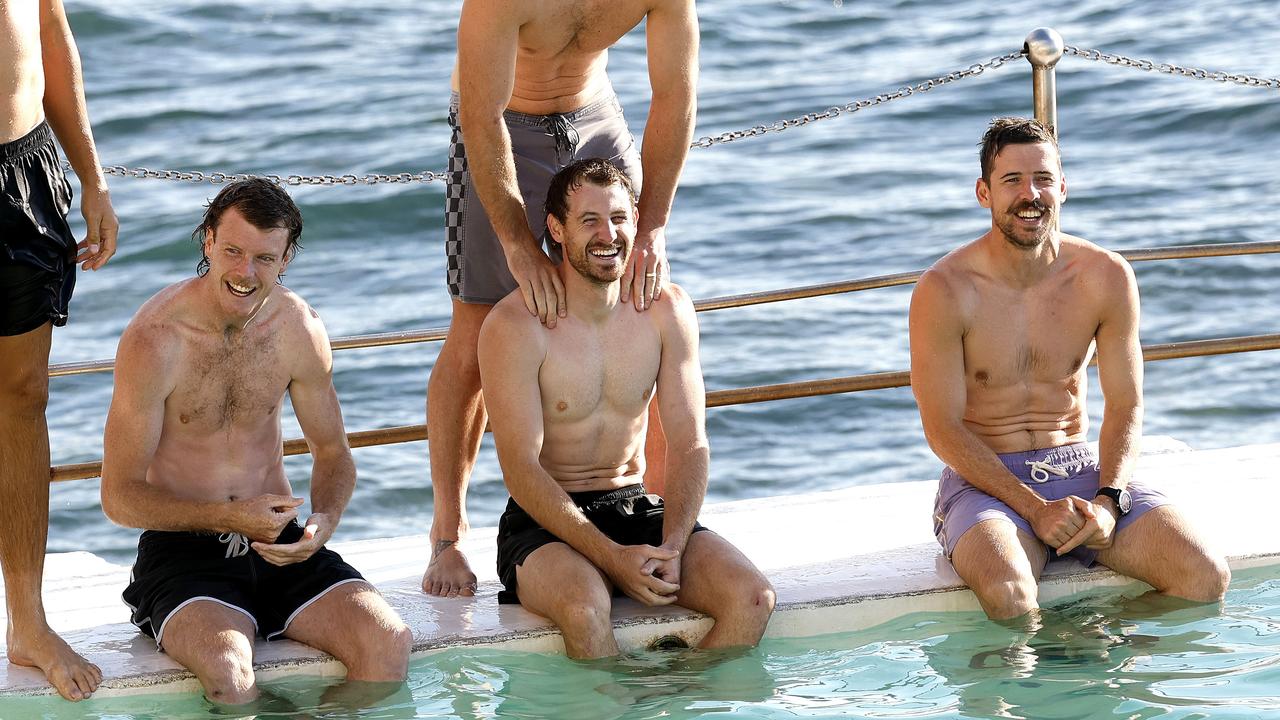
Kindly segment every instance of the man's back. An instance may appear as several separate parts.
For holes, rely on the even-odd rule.
[[[1087,241],[1064,235],[1058,260],[1047,275],[1026,285],[1000,273],[1000,266],[989,261],[981,240],[962,247],[936,264],[923,284],[943,285],[961,322],[966,396],[965,425],[998,453],[1059,446],[1086,439],[1088,421],[1085,403],[1087,385],[1086,368],[1094,350],[1094,339],[1106,306],[1124,285],[1114,279],[1122,260]]]
[[[21,137],[35,126],[43,116],[42,102],[44,89],[40,36],[40,10],[38,0],[4,0],[0,5],[0,54],[5,60],[0,66],[0,143]]]

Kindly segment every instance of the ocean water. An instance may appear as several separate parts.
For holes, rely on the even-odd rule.
[[[197,694],[94,699],[73,705],[53,698],[14,698],[3,701],[12,717],[42,717],[51,720],[144,720],[185,717],[350,719],[385,720],[412,718],[504,718],[681,719],[728,715],[745,718],[1007,718],[1025,720],[1097,718],[1256,719],[1280,715],[1280,583],[1273,567],[1238,573],[1221,608],[1162,608],[1118,595],[1085,595],[1044,610],[1039,626],[1014,630],[989,621],[980,613],[913,613],[867,630],[793,639],[767,639],[751,652],[643,652],[603,661],[572,661],[563,657],[486,649],[459,649],[413,661],[407,686],[373,706],[357,710],[316,678],[299,677],[263,684],[267,696],[257,707],[217,713]]]
[[[80,52],[99,151],[106,165],[230,172],[329,174],[442,170],[447,159],[446,109],[460,0],[278,0],[268,3],[245,0],[66,0]],[[921,269],[990,225],[975,201],[976,143],[991,116],[1030,113],[1030,67],[1022,60],[970,79],[856,114],[690,153],[668,232],[675,278],[697,298]],[[1019,49],[1031,28],[1052,25],[1073,45],[1197,67],[1269,77],[1280,76],[1280,24],[1272,1],[1088,0],[1073,3],[772,0],[702,0],[698,136],[764,124],[887,92]],[[1111,248],[1271,240],[1280,221],[1280,93],[1150,73],[1065,57],[1058,68],[1059,115],[1069,193],[1063,228]],[[444,280],[443,184],[295,189],[306,220],[305,245],[286,281],[319,311],[333,336],[444,326],[450,315]],[[714,457],[709,502],[934,477],[941,467],[926,446],[908,388],[716,409],[707,412]],[[908,287],[701,314],[704,372],[710,390],[907,368]],[[112,192],[122,224],[120,253],[104,271],[81,277],[68,326],[55,332],[54,363],[108,358],[135,309],[163,286],[191,275],[199,253],[188,237],[216,186],[113,177]],[[1146,381],[1146,429],[1203,448],[1280,440],[1280,355],[1265,352],[1149,364]],[[1145,344],[1278,331],[1277,256],[1138,263]],[[439,345],[424,344],[337,353],[334,376],[350,431],[423,422],[425,385]],[[360,483],[338,534],[342,540],[427,532],[431,507],[426,442],[355,451]],[[53,379],[49,415],[55,465],[99,459],[111,376],[99,374]],[[97,480],[55,486],[50,551],[90,550],[116,562],[130,562],[138,533],[113,526],[99,511]],[[611,76],[637,137],[644,125],[648,91],[641,32],[623,38],[610,57]],[[473,526],[494,525],[506,494],[487,439],[467,502]],[[288,462],[295,489],[305,495],[309,462],[303,457]],[[1103,404],[1094,384],[1094,438]]]

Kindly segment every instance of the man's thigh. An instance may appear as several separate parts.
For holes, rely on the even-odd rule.
[[[739,550],[726,539],[711,531],[702,531],[691,534],[681,557],[681,567],[676,604],[707,614],[714,614],[714,611],[745,590],[756,588],[767,582],[756,566]]]
[[[1001,519],[988,519],[980,522],[968,529],[957,541],[951,557],[952,565],[969,588],[977,589],[1015,582],[1036,582],[1048,561],[1048,549],[1036,538],[1024,532],[1011,522]]]
[[[163,624],[162,645],[164,652],[203,679],[206,672],[216,664],[224,661],[228,652],[241,656],[245,661],[251,661],[256,628],[254,620],[244,611],[211,599],[199,599],[188,603],[176,610]]]
[[[1146,582],[1156,588],[1165,588],[1194,573],[1195,567],[1211,556],[1205,544],[1175,506],[1165,505],[1147,512],[1124,529],[1117,532],[1111,547],[1098,553],[1098,561],[1116,572]]]
[[[341,659],[346,649],[360,647],[360,639],[385,633],[401,624],[399,616],[368,581],[358,580],[337,585],[299,611],[283,631],[285,637],[309,645]]]
[[[566,543],[554,542],[543,545],[532,551],[516,569],[518,599],[526,609],[552,619],[559,618],[564,609],[585,605],[611,605],[612,584],[604,573],[589,560]]]

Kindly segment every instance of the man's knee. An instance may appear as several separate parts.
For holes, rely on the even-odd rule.
[[[977,596],[985,613],[993,620],[1006,620],[1024,615],[1038,608],[1037,592],[1038,587],[1035,580],[1013,579],[992,582],[981,585],[975,585],[971,588]]]
[[[727,606],[728,614],[763,625],[767,622],[776,605],[776,592],[767,579],[757,569],[751,576],[736,584],[735,591],[729,595]]]
[[[385,681],[403,680],[407,674],[408,656],[412,649],[413,638],[410,629],[404,624],[398,621],[391,625],[381,628],[376,632],[359,633],[357,641],[351,648],[351,656],[343,659],[348,666],[349,676],[356,676],[362,680]]]
[[[240,705],[254,700],[258,695],[250,656],[236,648],[227,648],[217,654],[202,672],[199,678],[208,699],[213,703],[227,705]]]
[[[552,618],[563,632],[581,636],[612,632],[612,620],[611,616],[612,600],[608,592],[602,589],[578,588],[565,593],[556,607],[552,609]]]
[[[5,414],[15,417],[43,417],[47,407],[49,386],[47,363],[23,363],[0,375],[0,406],[5,407]]]
[[[1226,559],[1219,555],[1206,552],[1191,563],[1186,573],[1182,574],[1176,586],[1167,591],[1170,594],[1199,602],[1218,602],[1225,596],[1231,579],[1231,571]]]

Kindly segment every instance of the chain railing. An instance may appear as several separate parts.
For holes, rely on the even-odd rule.
[[[1182,66],[1170,63],[1158,63],[1152,60],[1131,58],[1123,55],[1106,53],[1095,49],[1087,49],[1066,45],[1063,53],[1086,59],[1124,67],[1128,67],[1148,72],[1155,72],[1197,79],[1209,80],[1222,83],[1233,83],[1250,87],[1262,87],[1272,89],[1280,89],[1280,78],[1265,78],[1219,71],[1211,71],[1199,68]]]

